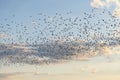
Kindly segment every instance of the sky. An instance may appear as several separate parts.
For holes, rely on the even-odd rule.
[[[115,80],[113,79],[120,80],[120,63],[119,65],[120,55],[119,37],[120,29],[119,25],[120,19],[120,0],[0,0],[0,65],[0,80],[9,80],[30,79],[28,80],[40,79],[49,80],[47,79],[56,80],[62,80],[66,79],[73,80],[73,79],[80,80],[80,79],[85,80]],[[78,29],[75,28],[80,28],[84,27],[84,23],[88,21],[83,19],[87,16],[82,13],[87,13],[93,16],[89,21],[91,25],[87,25],[94,30],[93,31],[97,28],[102,28],[102,30],[97,32],[96,37],[93,36],[94,32],[93,33],[91,29],[87,31],[90,32],[89,36],[83,35],[82,36],[87,38],[91,37],[97,40],[95,44],[90,44],[84,41],[84,39],[78,42],[65,43],[65,45],[60,42],[51,44],[40,45],[34,48],[30,48],[23,43],[27,41],[33,41],[31,42],[39,41],[38,37],[41,36],[44,42],[44,37],[52,36],[51,32],[55,26],[61,23],[65,23],[71,27],[74,26],[71,30],[76,36]],[[113,37],[101,37],[109,41],[109,39],[113,39],[113,44],[103,44],[108,42],[98,40],[101,36],[99,32],[103,33],[103,36],[105,35],[104,33],[113,29],[118,33]],[[61,34],[62,37],[69,35],[63,30],[69,28],[63,25],[56,29],[55,33]],[[80,27],[76,27],[76,26],[72,24],[76,18],[76,16],[83,21],[80,22]],[[105,10],[106,11],[110,11],[112,15],[116,19],[110,19],[106,13],[101,12]],[[43,19],[47,19],[48,22],[52,23],[51,25],[53,28],[50,28],[49,23],[45,24]],[[63,21],[71,17],[73,21],[69,22],[69,21]],[[70,34],[73,35],[68,38],[70,40],[74,40],[74,35]],[[6,43],[21,43],[17,45],[11,44]],[[64,19],[59,19],[59,14]],[[108,27],[112,25],[112,27],[108,28],[103,28],[106,26]],[[76,46],[74,43],[81,44]],[[50,54],[46,52],[51,50]],[[95,12],[92,13],[93,8]],[[54,64],[48,64],[52,62]],[[55,17],[57,12],[57,17]],[[113,35],[112,32],[109,33]],[[87,48],[89,44],[89,49]],[[81,50],[79,53],[79,48]],[[77,23],[79,24],[79,20]],[[73,48],[72,50],[71,45]],[[82,34],[82,28],[81,32]],[[64,37],[63,40],[64,42]],[[53,48],[54,45],[54,50]]]
[[[8,18],[12,17],[10,16],[14,14],[17,16],[21,16],[19,17],[24,18],[24,16],[33,15],[34,15],[41,12],[43,13],[50,14],[48,15],[53,14],[57,12],[63,13],[67,13],[66,12],[71,10],[73,13],[73,15],[78,15],[82,12],[86,12],[84,11],[90,12],[92,7],[96,8],[107,7],[109,10],[110,8],[114,10],[115,9],[119,8],[120,6],[119,7],[120,1],[118,0],[9,0],[11,1],[7,0],[0,0],[0,8],[1,16],[0,14],[1,19],[3,19],[7,17]],[[24,20],[23,18],[22,20]]]
[[[64,14],[71,11],[73,12],[72,14],[73,16],[80,15],[80,13],[84,11],[88,11],[89,12],[91,8],[89,3],[91,2],[89,0],[83,1],[85,0],[75,0],[77,1],[72,0],[68,1],[70,0],[10,0],[12,1],[6,0],[0,0],[0,13],[1,11],[0,20],[1,22],[0,23],[3,24],[4,28],[3,29],[4,32],[3,33],[1,28],[1,34],[3,38],[3,35],[13,34],[11,38],[13,38],[17,35],[13,35],[14,34],[16,34],[15,24],[18,24],[27,25],[29,29],[28,32],[32,32],[34,28],[30,27],[34,25],[31,25],[33,20],[37,18],[39,18],[39,16],[37,16],[37,14],[42,13],[48,15],[55,15],[55,13],[59,13]],[[10,24],[11,31],[6,31],[7,27],[6,28],[6,24]],[[18,27],[17,28],[18,31],[22,30],[22,27],[20,26]],[[30,16],[34,17],[31,19],[28,17]],[[9,40],[5,41],[7,42],[11,41]],[[16,41],[19,39],[14,40]],[[13,22],[13,23],[10,22],[14,21]],[[22,35],[21,33],[20,35]],[[34,34],[33,36],[35,36]],[[23,38],[22,40],[24,40]],[[84,3],[86,4],[83,4]],[[4,38],[5,40],[5,37]]]
[[[1,40],[1,42],[4,41],[8,42],[12,40],[14,38],[13,42],[20,40],[20,39],[17,37],[21,35],[24,37],[21,40],[21,42],[24,42],[28,36],[29,37],[31,34],[33,39],[34,38],[35,40],[35,36],[39,34],[32,34],[36,32],[35,31],[32,27],[39,23],[43,25],[42,23],[37,21],[37,19],[42,18],[37,14],[43,13],[44,15],[53,16],[57,13],[64,14],[61,16],[67,17],[65,16],[69,16],[65,14],[71,12],[73,13],[70,15],[69,15],[70,17],[79,16],[84,16],[82,15],[84,12],[91,13],[93,8],[95,8],[99,10],[104,9],[108,10],[108,11],[112,12],[113,15],[118,18],[120,17],[119,12],[120,14],[120,10],[119,6],[120,2],[119,0],[9,0],[0,0],[0,20],[1,28],[0,35],[1,39],[3,36],[4,40]],[[25,32],[23,32],[27,34],[22,34],[23,29],[24,25],[25,27],[26,25],[28,30]],[[11,38],[11,40],[5,40],[9,35]],[[40,26],[39,29],[44,29],[42,28],[46,26]],[[7,30],[8,28],[9,26],[9,30]],[[102,16],[103,18],[104,16],[104,15]],[[107,17],[107,16],[105,17],[106,19]],[[19,34],[16,33],[19,32]],[[28,31],[29,35],[27,33]],[[17,24],[17,29],[16,27]],[[1,27],[4,26],[3,28]],[[33,41],[35,41],[34,39]]]
[[[89,13],[91,14],[93,8],[98,9],[94,12],[96,13],[92,13],[93,18],[88,20],[91,25],[88,25],[88,27],[96,28],[97,27],[103,28],[103,30],[99,31],[97,35],[97,37],[101,36],[100,32],[104,34],[102,35],[106,35],[104,33],[112,29],[114,30],[113,26],[112,28],[111,26],[110,29],[106,28],[103,27],[117,24],[118,26],[115,29],[117,29],[116,31],[119,33],[119,29],[120,29],[118,24],[119,22],[118,20],[116,23],[112,22],[107,20],[108,16],[104,13],[105,14],[100,15],[105,8],[106,12],[107,10],[111,12],[113,16],[119,19],[120,6],[120,1],[118,0],[0,0],[0,43],[21,43],[25,42],[26,44],[27,42],[29,43],[37,41],[40,42],[40,39],[44,39],[41,41],[45,41],[44,37],[46,37],[50,36],[51,38],[51,33],[49,32],[53,29],[50,29],[51,26],[54,27],[54,25],[58,27],[59,22],[65,23],[71,27],[73,27],[71,30],[75,35],[69,36],[69,40],[71,40],[78,34],[77,32],[78,30],[74,28],[75,27],[77,26],[72,25],[72,22],[61,20],[63,19],[54,18],[54,19],[52,18],[56,16],[56,13],[61,14],[63,18],[67,19],[67,17],[69,18],[73,18],[77,16],[78,17],[82,18],[84,12]],[[62,25],[61,28],[56,29],[55,31],[56,35],[57,33],[62,35],[59,36],[65,37],[65,39],[68,34],[62,29],[68,28],[66,26]],[[43,23],[44,18],[45,14],[46,15],[51,17],[47,18],[49,23],[50,22],[53,24],[49,26],[48,25],[48,24]],[[99,22],[102,18],[106,20],[107,24],[101,21],[100,23],[95,26],[92,24],[95,24]],[[82,36],[88,38],[90,37],[95,33],[91,31],[89,36],[87,37],[86,34]],[[81,26],[79,27],[84,27],[84,21],[85,23],[84,19],[83,22],[82,21],[80,22]],[[22,47],[23,51],[24,51],[23,47],[21,46],[17,46],[15,47],[13,47],[13,51],[18,47]],[[42,13],[44,15],[40,16],[39,15],[37,15]],[[43,31],[45,34],[46,35],[41,35],[42,33]],[[120,43],[115,41],[117,40],[112,40],[115,42],[119,44]],[[108,53],[109,51],[111,52],[109,48],[107,48]],[[39,18],[43,20],[38,21]],[[43,37],[43,38],[38,39],[39,37]],[[38,24],[42,25],[44,26],[39,26]],[[108,47],[111,47],[111,45],[108,45]],[[66,14],[69,13],[72,12],[71,14]],[[120,46],[116,44],[114,44],[117,46]],[[116,35],[119,37],[119,34]],[[96,14],[96,16],[93,15]],[[80,23],[78,22],[77,22],[78,24]],[[90,31],[89,29],[88,33]],[[104,51],[106,49],[105,47]],[[97,43],[100,44],[102,43]],[[115,36],[114,37],[111,38],[114,38]]]
[[[91,8],[89,3],[91,2],[88,0],[80,0],[82,1],[78,0],[74,1],[75,0],[10,0],[12,1],[6,0],[0,0],[0,11],[1,13],[0,18],[1,16],[0,20],[2,20],[6,18],[11,19],[12,14],[13,15],[16,15],[17,17],[18,18],[13,20],[17,21],[16,20],[24,21],[28,20],[25,18],[28,16],[33,16],[39,13],[44,13],[50,15],[52,15],[56,13],[56,12],[65,13],[71,10],[71,11],[75,12],[72,14],[77,15],[78,15],[82,12],[80,11],[89,11],[90,9]]]
[[[72,0],[68,1],[70,0],[43,0],[45,1],[41,0],[20,0],[22,1],[16,0],[10,0],[12,1],[6,0],[0,0],[0,9],[2,13],[1,12],[1,16],[5,16],[4,17],[9,15],[10,14],[15,14],[19,16],[31,15],[36,14],[40,12],[51,14],[51,13],[60,12],[65,12],[71,10],[76,12],[85,11],[85,10],[89,11],[90,7],[90,0],[84,0],[86,1],[82,0],[81,1],[79,0],[75,0],[77,1]]]

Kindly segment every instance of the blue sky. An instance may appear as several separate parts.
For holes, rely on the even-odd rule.
[[[62,13],[63,11],[63,13],[71,10],[75,13],[73,14],[77,14],[77,15],[82,11],[89,11],[91,7],[90,6],[90,0],[0,0],[0,10],[1,14],[0,17],[7,17],[13,14],[17,14],[15,15],[20,16],[33,15],[38,13],[41,12],[49,14],[54,14],[52,13],[58,12]]]
[[[90,0],[0,0],[0,21],[1,21],[0,23],[3,24],[4,27],[6,27],[6,24],[10,24],[11,30],[11,32],[5,31],[6,29],[7,31],[7,28],[3,28],[3,32],[4,31],[8,34],[13,33],[11,34],[16,34],[15,31],[15,24],[14,23],[20,24],[24,25],[31,26],[30,20],[31,22],[32,20],[28,17],[30,16],[34,16],[34,18],[35,18],[39,17],[36,15],[39,13],[41,13],[49,15],[55,15],[55,13],[59,13],[64,14],[70,11],[72,11],[72,15],[75,16],[81,16],[79,15],[83,12],[87,12],[91,11],[90,2]],[[18,28],[18,30],[21,30],[22,29],[20,25]],[[32,31],[32,27],[31,29],[30,27],[28,31]],[[11,22],[12,21],[14,22],[12,25]]]
[[[26,21],[26,18],[29,16],[34,16],[39,13],[43,13],[49,15],[53,15],[57,12],[59,13],[63,13],[63,14],[68,12],[70,11],[74,12],[71,14],[76,15],[80,15],[81,12],[89,12],[91,10],[90,3],[91,0],[0,0],[0,21],[2,21],[6,18],[11,19],[11,18],[15,20],[13,21]],[[17,18],[12,18],[12,14],[13,16],[15,13],[16,17]]]
[[[33,29],[32,21],[37,20],[39,18],[38,14],[41,13],[45,14],[49,16],[53,15],[54,17],[55,13],[58,13],[63,14],[63,16],[66,16],[66,13],[72,11],[72,14],[68,17],[81,16],[82,13],[83,15],[83,12],[91,13],[93,7],[94,8],[98,8],[110,9],[115,8],[115,10],[113,9],[113,13],[118,14],[115,16],[119,16],[120,17],[119,13],[120,11],[119,4],[120,4],[119,0],[87,0],[0,0],[0,29],[0,37],[2,34],[2,36],[4,35],[3,32],[7,33],[12,35],[11,40],[13,37],[15,42],[15,40],[17,41],[18,39],[15,39],[16,34],[17,36],[16,32],[22,31],[24,30],[22,30],[24,26],[27,26],[28,30],[25,32],[26,34],[31,32],[31,34],[27,35],[20,34],[23,32],[17,35],[22,35],[24,37],[23,39],[20,40],[25,40],[26,37],[29,37],[29,35],[34,35],[33,36],[34,38],[35,40],[35,36],[39,34],[32,34],[32,31],[36,32]],[[6,42],[10,41],[10,37]],[[3,25],[4,27],[5,28],[1,28]],[[29,17],[32,16],[32,19]],[[110,4],[114,4],[114,6],[112,5]],[[10,28],[8,31],[8,27]],[[106,18],[106,16],[103,17]],[[5,40],[4,38],[3,42]],[[113,7],[108,7],[111,6]],[[9,24],[10,26],[7,25]],[[17,24],[17,29],[16,27]],[[44,27],[39,27],[42,28]],[[0,41],[2,41],[1,39]]]
[[[85,13],[86,11],[89,12],[91,8],[90,5],[90,0],[0,0],[0,21],[2,21],[7,18],[8,19],[16,21],[27,21],[26,17],[27,18],[29,16],[34,16],[38,14],[39,13],[43,13],[49,15],[53,15],[57,12],[59,13],[63,13],[63,14],[70,11],[74,12],[71,14],[76,15],[80,15],[80,13],[84,11]],[[17,18],[13,18],[12,15],[15,15],[16,17]]]

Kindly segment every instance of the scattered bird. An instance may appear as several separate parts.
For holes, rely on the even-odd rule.
[[[31,19],[29,20],[34,19],[29,23],[31,24],[27,25],[26,26],[24,22],[18,23],[15,21],[5,18],[5,22],[6,21],[11,23],[5,23],[7,24],[0,23],[0,34],[8,34],[10,36],[5,38],[4,37],[0,35],[0,58],[6,58],[6,60],[8,60],[12,62],[18,62],[32,64],[40,64],[44,63],[57,62],[60,60],[68,60],[73,59],[73,55],[74,56],[80,55],[80,57],[84,56],[89,57],[95,56],[104,53],[104,49],[103,51],[102,49],[105,45],[106,47],[113,46],[120,44],[120,37],[119,32],[120,34],[120,28],[119,23],[120,25],[120,20],[115,18],[116,17],[112,17],[110,12],[104,11],[98,14],[96,11],[92,10],[92,13],[83,13],[83,16],[79,16],[73,17],[68,14],[71,14],[72,12],[73,11],[67,12],[67,16],[65,16],[59,13],[54,13],[56,14],[51,16],[43,13],[38,13],[38,19],[35,19],[33,15],[28,17]],[[109,16],[106,18],[101,18],[103,17],[100,17],[105,15]],[[13,13],[12,17],[16,17],[15,13],[14,15]],[[40,59],[44,57],[46,57],[46,59]],[[93,73],[97,72],[93,69]],[[103,41],[102,42],[102,43],[99,42]]]

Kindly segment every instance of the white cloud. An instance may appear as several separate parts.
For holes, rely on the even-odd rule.
[[[120,8],[115,8],[113,12],[113,16],[119,18],[120,18]]]
[[[105,6],[105,2],[100,0],[92,0],[91,5],[92,7],[97,8],[104,7]]]
[[[116,7],[120,7],[120,1],[118,0],[106,0],[105,4],[107,4],[104,6],[109,6],[110,8],[110,5],[114,5]]]
[[[113,12],[113,16],[119,18],[120,18],[120,0],[92,0],[90,4],[91,4],[92,7],[97,8],[110,8],[113,4],[115,8],[114,8]]]
[[[117,8],[120,7],[120,1],[118,0],[92,0],[91,2],[91,6],[95,8],[107,7],[111,7],[109,6],[113,5]]]

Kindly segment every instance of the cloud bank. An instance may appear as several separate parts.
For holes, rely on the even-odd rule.
[[[100,43],[99,41],[94,43],[95,42],[81,42],[81,40],[75,41],[65,42],[57,41],[57,42],[55,41],[51,43],[40,44],[36,45],[26,46],[28,45],[9,44],[10,45],[4,44],[0,44],[0,58],[3,64],[10,63],[17,63],[34,64],[38,65],[42,64],[57,63],[62,61],[77,60],[87,60],[91,58],[96,56],[103,55],[109,56],[116,53],[119,54],[120,50],[120,44],[118,39],[114,42],[118,42],[115,44],[110,44],[112,43],[107,44],[104,42]]]

